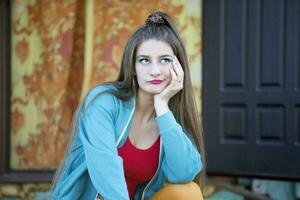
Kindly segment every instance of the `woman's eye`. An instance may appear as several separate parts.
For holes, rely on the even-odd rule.
[[[172,60],[168,58],[163,58],[161,61],[162,64],[167,64],[171,62],[172,62]]]
[[[150,62],[151,61],[145,58],[141,58],[140,60],[139,58],[139,63],[144,64],[149,64]]]

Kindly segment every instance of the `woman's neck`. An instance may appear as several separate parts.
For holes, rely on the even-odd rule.
[[[154,119],[156,115],[155,113],[154,104],[154,99],[152,94],[148,94],[143,91],[140,88],[138,91],[137,97],[136,110],[136,114],[140,116],[142,121],[146,121],[146,122]]]

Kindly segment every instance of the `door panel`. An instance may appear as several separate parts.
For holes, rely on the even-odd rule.
[[[207,160],[208,172],[215,174],[254,176],[278,178],[300,178],[300,46],[300,0],[203,0],[204,21],[203,94],[203,118],[205,142],[207,153]]]

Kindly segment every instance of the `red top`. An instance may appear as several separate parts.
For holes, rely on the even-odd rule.
[[[159,136],[153,145],[147,149],[140,149],[134,146],[130,140],[128,136],[127,139],[122,147],[118,149],[118,154],[122,157],[123,161],[124,170],[127,187],[130,197],[130,199],[133,199],[136,190],[139,184],[143,183],[150,180],[154,175],[158,167],[159,157],[160,141]]]

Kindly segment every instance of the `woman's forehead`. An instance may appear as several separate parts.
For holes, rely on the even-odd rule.
[[[137,50],[136,56],[140,56],[142,55],[149,56],[153,56],[170,55],[174,55],[174,53],[170,45],[167,43],[163,41],[153,39],[149,39],[141,43],[137,49]]]

